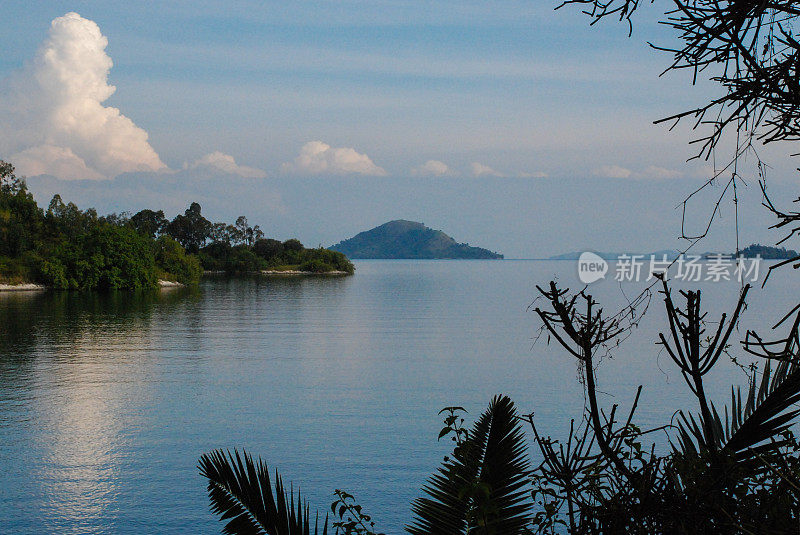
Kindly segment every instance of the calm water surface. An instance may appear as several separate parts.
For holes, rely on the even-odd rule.
[[[298,486],[319,510],[326,511],[336,487],[351,491],[386,533],[400,533],[409,516],[409,504],[448,448],[435,440],[442,423],[436,413],[445,405],[464,405],[475,417],[496,393],[510,394],[523,412],[531,412],[546,432],[561,436],[583,405],[575,362],[543,340],[533,344],[538,324],[528,307],[536,296],[535,286],[556,277],[565,285],[578,287],[574,262],[520,261],[365,261],[357,263],[357,275],[346,278],[207,278],[197,290],[173,290],[151,295],[53,293],[0,295],[0,532],[17,534],[218,533],[221,525],[209,512],[204,480],[197,474],[197,458],[213,448],[243,447],[260,456]],[[629,404],[636,384],[646,384],[639,419],[644,425],[664,423],[688,396],[670,360],[652,344],[665,316],[656,299],[639,329],[600,367],[599,376],[606,403]],[[766,290],[754,293],[742,326],[764,328],[778,315],[764,312],[769,305],[785,311],[800,296],[798,279],[788,269],[773,276]],[[612,311],[638,292],[639,286],[603,281],[592,286],[592,292]],[[736,283],[704,284],[704,302],[717,314],[735,302]],[[744,377],[734,366],[710,377],[717,398],[727,396],[730,382]]]

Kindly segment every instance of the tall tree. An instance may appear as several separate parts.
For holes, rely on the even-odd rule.
[[[16,176],[14,166],[0,159],[0,256],[9,256],[14,257],[34,247],[34,240],[42,224],[43,215],[27,188],[24,180]]]
[[[146,236],[154,238],[161,234],[166,228],[169,223],[162,210],[154,211],[149,209],[145,209],[133,215],[130,219],[130,223],[136,231]]]
[[[189,253],[197,253],[210,236],[212,228],[212,224],[202,216],[201,207],[198,203],[193,202],[183,215],[176,216],[169,224],[166,229],[167,233],[179,242]]]

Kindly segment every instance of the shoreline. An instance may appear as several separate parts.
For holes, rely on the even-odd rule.
[[[9,292],[32,291],[46,291],[47,287],[39,284],[29,283],[21,283],[19,284],[0,284],[0,292]]]
[[[263,270],[249,273],[254,274],[258,274],[272,276],[344,276],[351,275],[347,272],[338,270],[320,273],[310,271],[288,270]],[[12,284],[0,283],[0,292],[4,293],[9,292],[39,292],[51,290],[47,286],[35,283],[26,283]],[[186,288],[185,284],[176,281],[172,281],[157,279],[156,288],[161,289],[167,289]],[[202,275],[208,275],[225,274],[225,271],[204,271]]]
[[[15,292],[38,291],[48,291],[48,287],[40,284],[30,283],[21,283],[19,284],[0,284],[0,292]],[[159,279],[157,282],[157,288],[181,288],[186,286],[179,282]]]
[[[298,271],[300,270],[263,270],[259,272],[264,275],[303,275],[307,276],[311,275],[326,276],[338,276],[349,275],[349,273],[344,271],[337,270],[326,272]]]
[[[229,273],[225,271],[215,270],[208,270],[203,271],[203,275],[229,275],[233,276],[240,275],[282,275],[325,276],[339,276],[352,275],[346,271],[336,270],[325,272],[302,271],[298,270],[268,270],[252,271],[241,273]]]
[[[175,281],[170,281],[158,279],[157,284],[159,288],[178,288],[185,287],[185,285],[179,282]]]

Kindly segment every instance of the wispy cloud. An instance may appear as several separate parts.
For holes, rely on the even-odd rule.
[[[428,160],[427,162],[417,167],[412,168],[410,172],[411,176],[428,176],[433,177],[452,176],[456,174],[447,164],[437,160]]]
[[[486,176],[497,177],[502,177],[507,176],[486,165],[482,164],[478,162],[473,162],[470,167],[473,177],[482,177]]]
[[[623,179],[627,178],[641,180],[662,180],[683,178],[684,173],[680,171],[652,165],[640,170],[633,170],[617,165],[607,165],[594,169],[593,175],[605,178]]]
[[[630,178],[632,174],[632,170],[616,165],[604,165],[594,170],[593,173],[596,176],[606,178]]]
[[[321,175],[325,174],[338,175],[357,174],[371,176],[386,176],[387,172],[382,168],[376,165],[366,154],[360,153],[352,148],[335,148],[321,141],[312,141],[303,145],[299,155],[291,162],[283,163],[282,170],[287,173],[304,175]]]
[[[520,178],[544,178],[548,177],[548,174],[544,172],[540,171],[535,171],[537,172],[521,172],[514,176],[516,176]]]
[[[267,175],[263,170],[237,164],[233,156],[223,153],[219,151],[215,151],[204,156],[187,167],[193,169],[205,169],[218,170],[228,174],[237,175],[242,177],[257,178],[265,178]]]
[[[681,178],[685,175],[682,172],[675,170],[657,166],[649,166],[641,172],[637,173],[637,177],[656,179],[674,179]]]

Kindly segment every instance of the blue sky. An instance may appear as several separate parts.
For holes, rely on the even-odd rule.
[[[669,44],[670,35],[655,23],[658,11],[647,4],[631,39],[624,25],[606,23],[591,28],[575,7],[553,12],[554,2],[498,2],[340,1],[330,2],[93,2],[3,3],[9,25],[0,36],[0,79],[42,79],[33,63],[48,36],[51,21],[71,11],[96,24],[108,43],[104,53],[114,61],[106,82],[117,89],[101,106],[116,108],[147,136],[152,151],[141,168],[130,167],[143,152],[131,152],[124,163],[101,161],[104,148],[86,147],[86,139],[73,142],[65,132],[14,137],[14,126],[21,120],[20,132],[40,127],[43,113],[30,120],[8,113],[0,140],[0,158],[18,155],[35,193],[38,173],[71,181],[40,180],[42,196],[54,189],[69,191],[79,205],[111,210],[135,210],[158,198],[165,171],[179,171],[182,183],[162,186],[170,192],[169,206],[192,196],[209,198],[203,208],[220,218],[235,218],[237,192],[254,205],[249,219],[274,228],[276,234],[295,231],[328,244],[394,217],[420,217],[463,240],[501,250],[514,257],[554,254],[593,242],[598,249],[618,249],[627,245],[643,250],[671,247],[678,230],[664,222],[662,231],[624,239],[614,219],[602,216],[611,208],[627,210],[632,223],[650,221],[653,191],[661,191],[671,213],[684,194],[707,173],[706,162],[684,162],[692,153],[685,127],[671,133],[651,121],[697,103],[713,93],[708,83],[692,88],[684,75],[658,76],[670,58],[647,47],[646,40]],[[537,242],[521,231],[511,236],[507,233],[532,217],[513,210],[514,199],[529,198],[535,214],[537,200],[558,191],[559,182],[587,180],[597,192],[590,199],[570,198],[570,209],[593,215],[597,227],[587,233],[585,224],[544,220],[537,231],[556,235]],[[199,189],[206,163],[218,171],[220,180],[238,184],[238,174],[259,182],[225,190],[232,198],[223,200]],[[325,200],[350,189],[355,177],[371,197],[349,203],[346,215]],[[120,187],[119,173],[152,170],[157,176],[140,178],[153,196]],[[781,149],[768,151],[777,181],[789,180],[793,164]],[[53,146],[86,164],[85,175],[52,165]],[[490,184],[492,199],[509,204],[481,213],[479,198]],[[634,192],[625,207],[615,205],[620,187]],[[396,197],[406,198],[407,215],[391,209]],[[481,226],[454,214],[470,210]],[[20,109],[8,90],[0,98]],[[314,217],[301,226],[297,221],[313,210]],[[69,35],[52,46],[72,46]],[[420,211],[432,195],[441,201]],[[332,193],[314,201],[316,190]],[[54,97],[42,97],[42,105],[49,106]],[[47,145],[48,151],[24,150]]]

